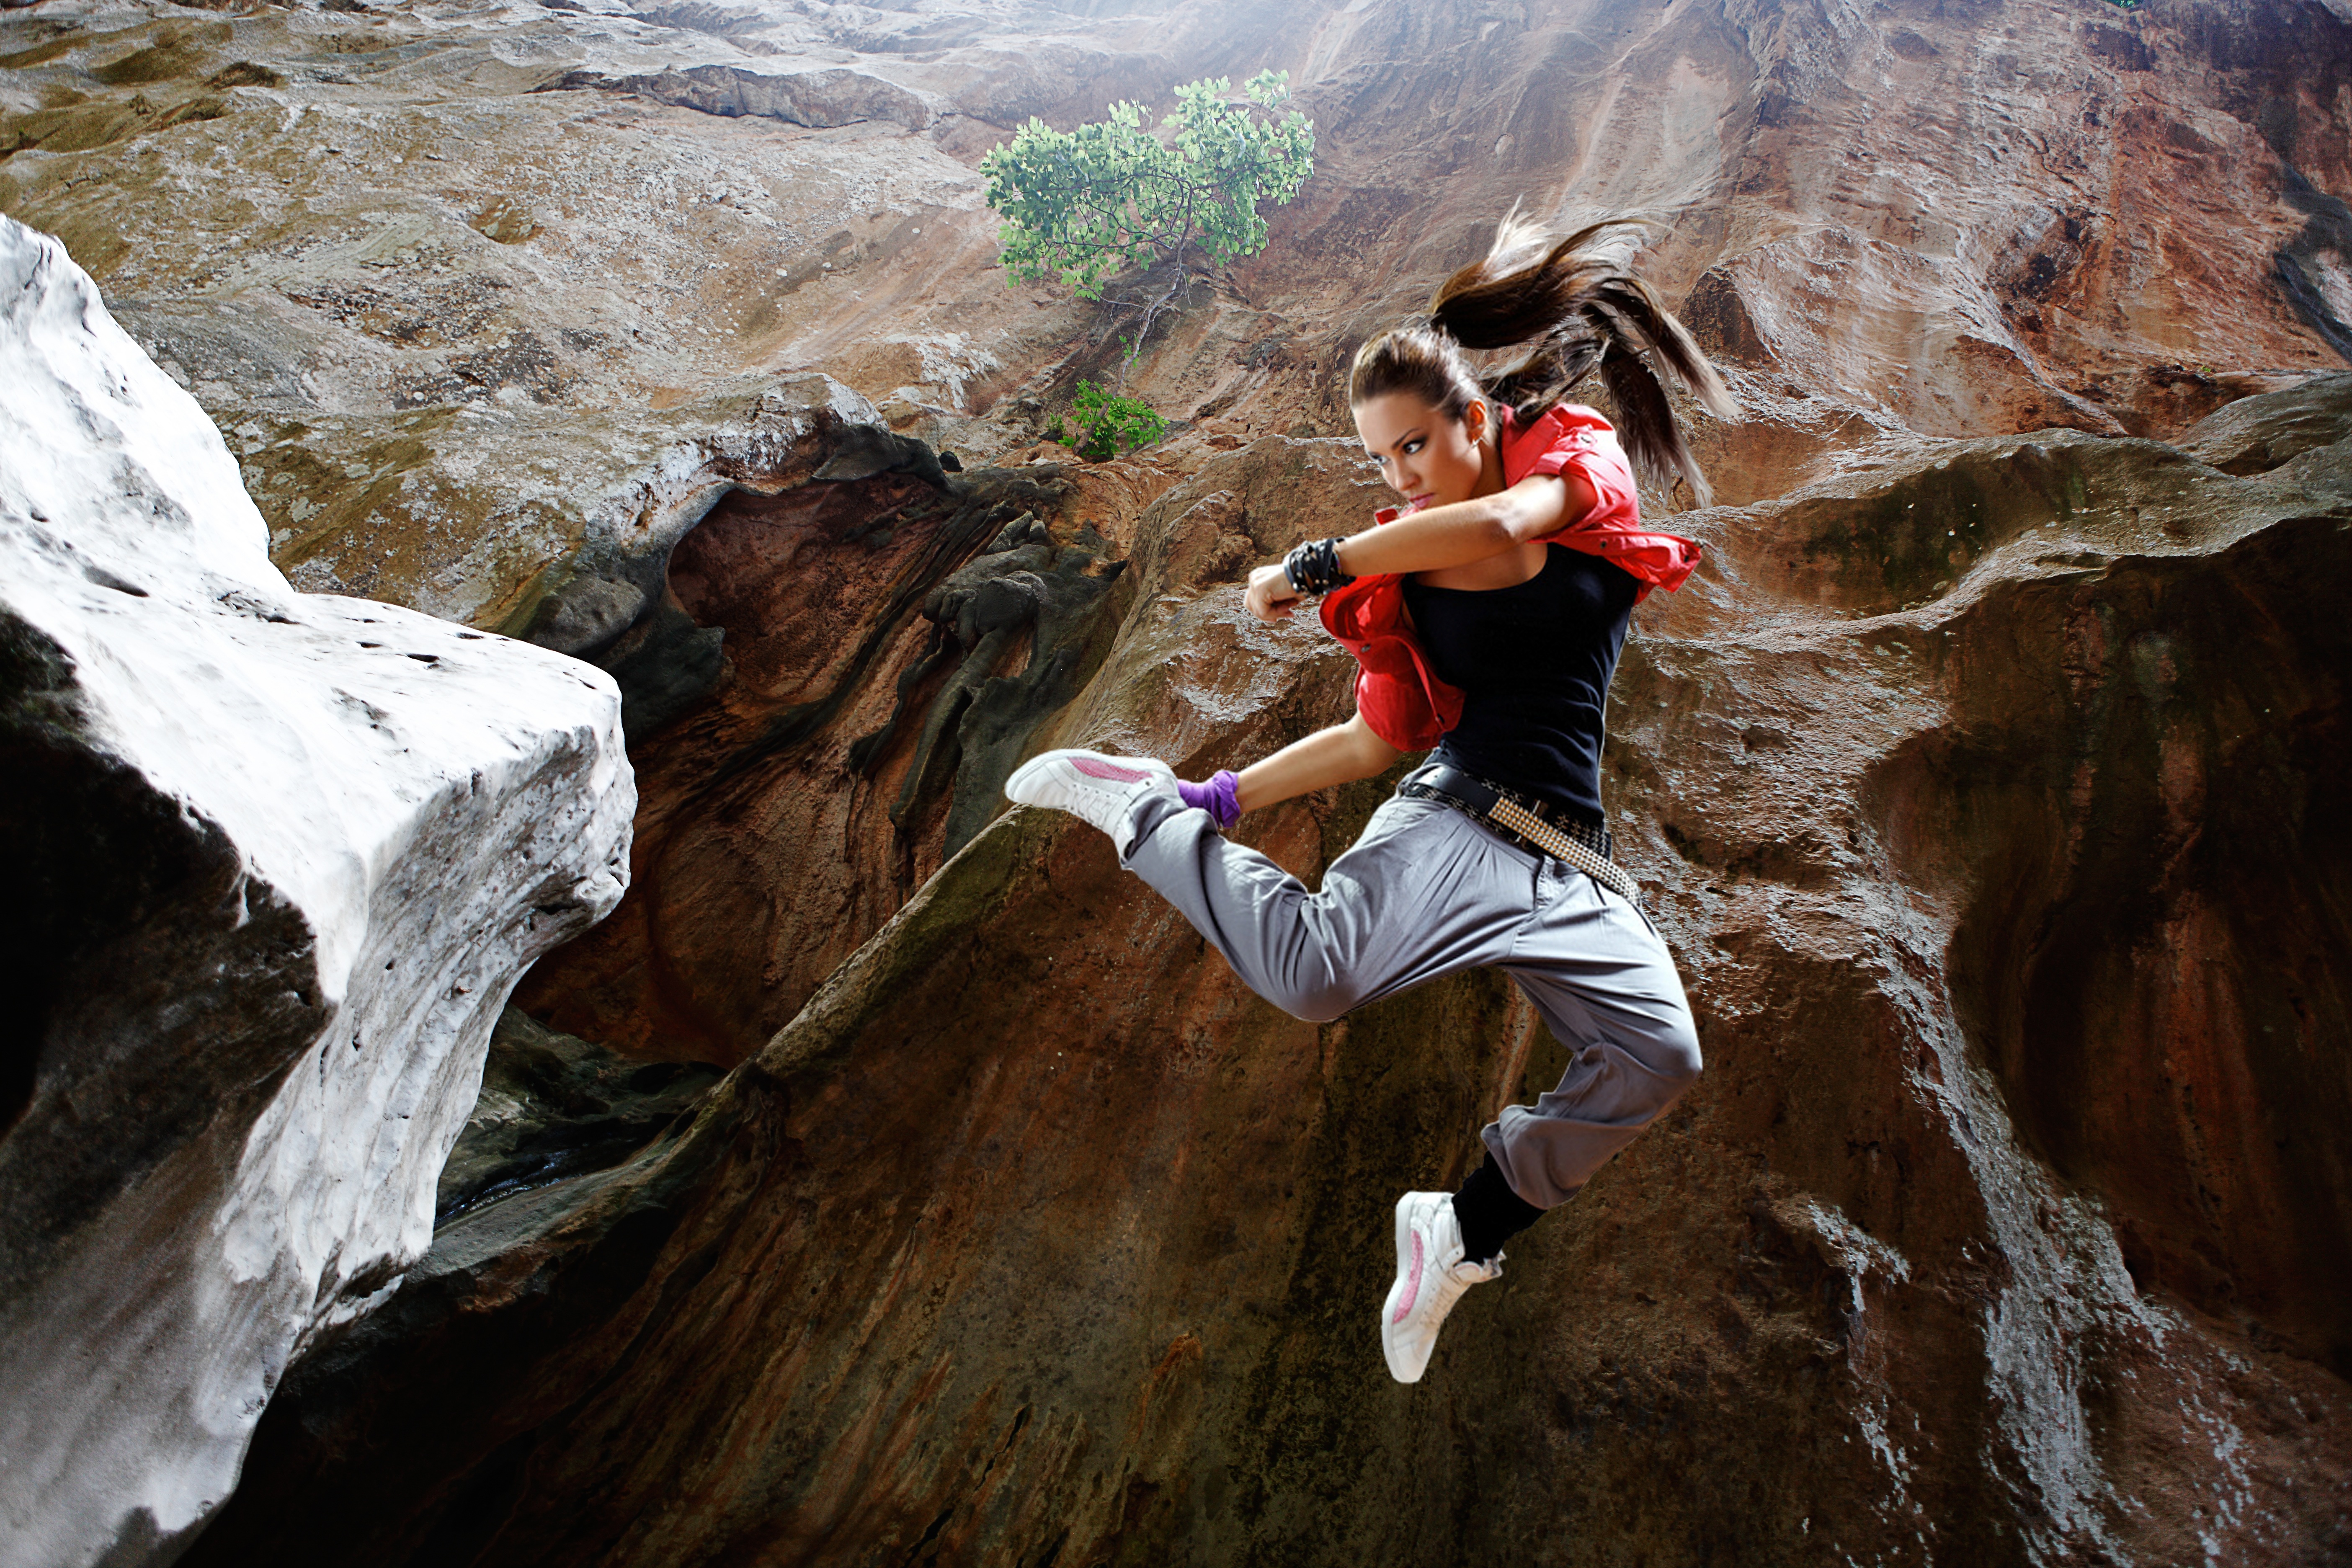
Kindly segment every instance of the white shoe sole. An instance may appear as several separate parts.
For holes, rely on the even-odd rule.
[[[1412,1255],[1413,1241],[1407,1209],[1411,1194],[1400,1199],[1395,1208],[1394,1229],[1397,1251],[1397,1274],[1381,1309],[1380,1326],[1384,1358],[1393,1379],[1402,1384],[1417,1383],[1426,1368],[1409,1371],[1399,1364],[1399,1348],[1393,1337],[1400,1303],[1410,1280],[1414,1260]]]

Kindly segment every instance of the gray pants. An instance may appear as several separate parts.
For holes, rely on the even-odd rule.
[[[1124,863],[1181,910],[1252,990],[1291,1015],[1318,1023],[1425,981],[1474,966],[1497,965],[1512,977],[1572,1058],[1561,1083],[1530,1107],[1508,1105],[1481,1134],[1516,1194],[1542,1209],[1570,1199],[1604,1162],[1671,1106],[1699,1073],[1702,1058],[1687,1004],[1667,948],[1643,912],[1561,863],[1510,845],[1452,806],[1395,795],[1377,809],[1358,842],[1330,865],[1317,893],[1259,852],[1226,841],[1205,811],[1186,807],[1171,789],[1147,792],[1129,811],[1138,833]]]

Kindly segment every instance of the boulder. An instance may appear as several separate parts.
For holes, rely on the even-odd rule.
[[[383,604],[295,592],[268,558],[268,534],[221,437],[198,406],[119,329],[58,241],[0,221],[0,829],[9,839],[0,947],[13,1004],[0,1073],[0,1562],[14,1567],[167,1561],[231,1491],[253,1426],[289,1363],[320,1333],[383,1301],[429,1241],[442,1163],[473,1106],[491,1026],[521,969],[608,911],[622,894],[635,795],[611,679],[562,656]]]

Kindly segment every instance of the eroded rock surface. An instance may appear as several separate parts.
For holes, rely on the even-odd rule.
[[[64,234],[228,435],[298,585],[368,593],[580,654],[618,679],[645,785],[634,891],[611,922],[539,965],[520,998],[540,1021],[636,1060],[740,1064],[688,1128],[455,1215],[390,1305],[296,1366],[202,1560],[532,1563],[1680,1562],[2330,1562],[2346,1556],[2345,1212],[2340,811],[2345,393],[2352,273],[2352,26],[2322,3],[1839,9],[1807,3],[1255,5],[454,5],[237,14],[54,0],[5,23],[0,205]],[[1422,300],[1516,198],[1548,215],[1642,207],[1667,220],[1644,265],[1732,374],[1744,416],[1696,434],[1727,510],[1676,521],[1710,542],[1708,572],[1645,608],[1612,708],[1612,804],[1702,1011],[1709,1077],[1456,1319],[1428,1383],[1387,1385],[1369,1333],[1393,1193],[1453,1180],[1475,1124],[1557,1070],[1556,1047],[1502,989],[1470,978],[1313,1030],[1266,1011],[1080,828],[988,813],[1011,757],[1079,739],[1158,752],[1196,774],[1253,757],[1344,711],[1345,658],[1239,614],[1239,575],[1296,540],[1352,530],[1372,501],[1339,393],[1353,345]],[[1002,285],[975,163],[1032,112],[1064,126],[1179,81],[1281,67],[1318,129],[1318,171],[1260,257],[1199,288],[1129,363],[1133,313]],[[1118,382],[1179,422],[1156,450],[1095,467],[1037,439],[1080,378]],[[1244,831],[1311,875],[1380,796],[1375,784],[1298,803]]]
[[[1547,214],[1643,209],[1667,220],[1647,268],[1733,370],[1747,417],[1705,439],[1725,500],[1768,500],[1912,436],[1969,437],[2056,426],[2171,437],[2231,399],[2343,365],[2352,289],[2352,139],[2341,111],[2352,25],[2309,0],[1955,15],[1908,2],[1862,13],[1774,0],[1692,7],[1614,0],[1496,13],[1459,5],[1125,6],[567,4],[416,0],[389,7],[206,14],[117,0],[46,0],[0,39],[0,208],[65,238],[142,340],[227,431],[298,584],[388,598],[510,632],[610,516],[635,516],[635,474],[659,451],[740,442],[740,378],[824,372],[897,428],[988,462],[1029,447],[1082,378],[1117,379],[1180,423],[1180,468],[1226,438],[1347,431],[1335,373],[1358,340],[1421,302],[1515,199]],[[1318,171],[1260,257],[1194,293],[1130,367],[1118,362],[1135,313],[1003,284],[976,161],[1033,114],[1068,125],[1124,97],[1160,102],[1174,82],[1283,68],[1318,129]]]
[[[858,465],[770,498],[742,491],[723,501],[672,557],[670,591],[685,615],[723,636],[733,676],[716,700],[638,751],[644,797],[633,890],[606,938],[571,946],[533,972],[520,1003],[560,1027],[623,1050],[733,1064],[755,1051],[939,864],[1000,809],[1002,784],[1038,734],[1099,664],[1115,628],[1120,566],[1101,538],[1076,529],[1056,541],[1040,519],[1070,488],[1050,466],[978,471],[939,483]]]
[[[485,1061],[479,1096],[440,1173],[436,1202],[436,1228],[473,1209],[623,1163],[694,1107],[722,1075],[703,1065],[648,1063],[541,1026],[519,1009],[509,1005],[499,1016]]]
[[[1477,1122],[1557,1073],[1559,1048],[1491,976],[1433,984],[1318,1029],[1260,1004],[1087,827],[1039,812],[1003,816],[942,868],[674,1138],[624,1168],[461,1219],[394,1307],[297,1372],[267,1418],[249,1483],[193,1561],[278,1562],[341,1518],[371,1520],[362,1562],[1446,1563],[1558,1547],[1570,1562],[1700,1562],[1717,1555],[1962,1563],[2326,1561],[2347,1549],[2339,1500],[2352,1468],[2343,1266],[2352,1229],[2332,1128],[2345,1119],[2345,858],[2326,835],[2342,793],[2344,629],[2326,608],[2352,536],[2352,442],[2233,477],[2159,444],[2060,432],[1946,446],[1769,506],[1705,513],[1710,563],[1682,595],[1648,607],[1621,677],[1609,773],[1631,859],[1691,984],[1710,1068],[1686,1103],[1513,1247],[1505,1283],[1459,1310],[1422,1385],[1388,1383],[1370,1321],[1390,1271],[1385,1212],[1398,1189],[1455,1181]],[[1136,523],[1133,608],[1058,738],[1145,745],[1193,769],[1258,752],[1339,714],[1347,665],[1303,627],[1261,628],[1238,611],[1237,572],[1283,542],[1276,520],[1356,507],[1364,482],[1340,444],[1273,439],[1213,464]],[[1377,783],[1292,803],[1246,833],[1307,873],[1349,841]],[[2310,413],[2288,396],[2242,407],[2231,428],[2267,440]]]
[[[4,219],[0,227],[0,817],[12,846],[3,955],[14,1003],[0,1107],[0,1561],[48,1565],[168,1557],[231,1491],[252,1426],[291,1356],[383,1299],[431,1237],[435,1182],[474,1098],[490,1025],[523,967],[610,910],[622,894],[634,795],[611,683],[572,661],[390,605],[295,593],[266,557],[267,533],[214,427],[108,317],[94,287],[53,242]]]

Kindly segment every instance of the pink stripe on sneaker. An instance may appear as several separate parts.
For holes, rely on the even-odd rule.
[[[1417,1230],[1413,1236],[1413,1254],[1406,1289],[1392,1317],[1392,1322],[1402,1323],[1410,1313],[1416,1300],[1423,1272],[1423,1240]]]
[[[1148,781],[1152,775],[1148,772],[1126,768],[1098,758],[1081,756],[1075,756],[1069,759],[1070,763],[1080,772],[1094,777],[1130,783]]]

